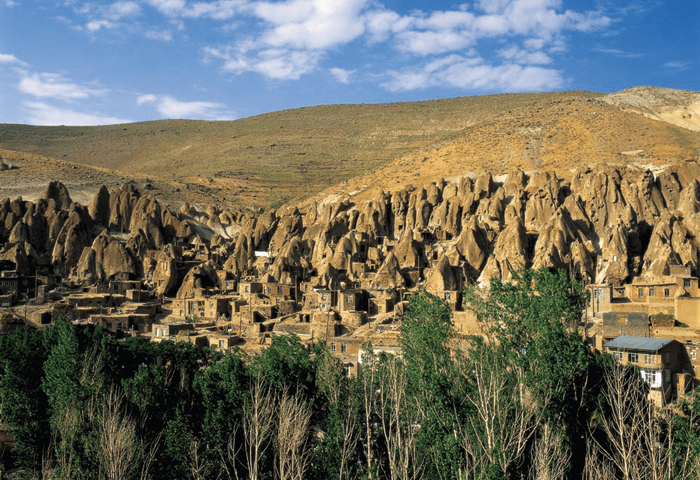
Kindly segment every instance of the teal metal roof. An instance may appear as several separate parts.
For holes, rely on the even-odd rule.
[[[647,337],[640,337],[623,335],[617,337],[611,341],[604,345],[604,347],[611,348],[629,350],[635,350],[652,352],[656,352],[674,341],[673,339],[667,339]]]

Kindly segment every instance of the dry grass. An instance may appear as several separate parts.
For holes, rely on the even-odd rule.
[[[170,120],[97,127],[42,127],[0,124],[0,148],[36,154],[93,167],[124,177],[139,176],[170,183],[179,182],[210,196],[214,202],[231,203],[236,199],[243,204],[254,206],[280,204],[306,197],[345,180],[371,171],[397,158],[458,139],[467,128],[493,120],[513,109],[570,96],[587,98],[599,95],[591,92],[557,92],[553,93],[467,97],[407,103],[320,106],[275,112],[230,122]]]
[[[367,105],[329,105],[282,111],[229,122],[171,120],[96,127],[40,127],[0,124],[0,148],[51,157],[83,167],[114,179],[136,179],[143,184],[148,177],[162,199],[176,204],[180,201],[254,208],[280,206],[319,194],[361,192],[360,197],[370,196],[380,189],[394,190],[408,184],[421,185],[441,178],[490,171],[495,175],[519,168],[526,170],[544,167],[566,172],[585,163],[612,162],[670,163],[696,156],[700,150],[700,134],[599,101],[603,94],[572,91],[564,92],[466,97],[420,102]],[[620,153],[641,150],[641,155],[631,156]]]

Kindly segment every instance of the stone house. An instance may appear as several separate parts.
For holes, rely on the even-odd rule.
[[[634,313],[645,314],[649,316],[656,314],[672,315],[677,320],[693,328],[700,328],[700,291],[697,278],[691,276],[684,271],[679,271],[677,275],[670,275],[658,278],[648,278],[636,277],[631,284],[626,285],[617,292],[612,285],[603,285],[593,284],[588,287],[591,292],[591,304],[589,308],[589,313],[598,318],[603,317],[605,313],[625,314]]]
[[[195,328],[194,324],[179,322],[181,323],[152,324],[152,341],[174,340],[178,333],[187,331],[194,332]]]
[[[650,386],[649,396],[659,406],[666,405],[680,394],[684,393],[689,381],[689,376],[683,370],[683,345],[678,341],[671,339],[640,337],[621,335],[604,345],[604,352],[612,354],[616,361],[624,365],[633,365],[639,368],[641,377]]]

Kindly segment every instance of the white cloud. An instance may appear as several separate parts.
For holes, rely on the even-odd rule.
[[[64,79],[61,75],[49,73],[36,73],[30,74],[23,71],[23,77],[20,81],[18,87],[21,92],[32,95],[39,98],[54,98],[66,101],[81,99],[85,99],[92,96],[103,95],[107,91],[87,87],[76,84]]]
[[[11,54],[4,54],[0,53],[0,64],[9,64],[26,65],[26,63],[17,58],[15,55]]]
[[[348,70],[341,68],[331,68],[329,71],[334,78],[339,82],[343,84],[349,84],[354,76],[357,70]]]
[[[172,97],[165,95],[144,94],[137,97],[136,104],[140,106],[147,104],[156,104],[156,109],[163,118],[179,119],[184,118],[213,119],[228,119],[232,118],[226,112],[226,106],[220,103],[201,101],[186,102],[180,101]]]
[[[473,37],[467,34],[448,30],[437,32],[433,31],[417,32],[404,32],[398,35],[398,40],[399,50],[412,53],[418,55],[432,55],[461,50],[474,43]]]
[[[87,22],[86,27],[89,32],[96,32],[103,28],[113,28],[114,24],[107,20],[96,20]]]
[[[173,40],[173,35],[171,31],[167,30],[150,30],[145,32],[144,36],[149,39],[162,41],[169,42]]]
[[[152,103],[157,101],[157,97],[155,95],[151,94],[145,94],[138,97],[137,96],[136,104],[140,106],[141,105],[148,103]]]
[[[208,58],[218,58],[224,61],[223,66],[224,70],[236,74],[247,72],[254,72],[275,80],[297,80],[303,75],[316,69],[320,61],[322,54],[315,51],[292,51],[285,49],[278,49],[272,48],[257,52],[248,53],[245,46],[239,50],[228,48],[206,48],[205,53]]]
[[[663,66],[668,69],[679,70],[685,70],[689,68],[690,66],[690,62],[684,61],[668,61],[670,62],[666,62]]]
[[[220,0],[212,2],[197,2],[189,6],[185,0],[146,0],[146,3],[155,8],[165,15],[171,17],[196,18],[208,18],[216,20],[224,20],[229,19],[236,15],[240,9],[247,5],[247,0]]]
[[[23,105],[28,112],[28,123],[35,125],[55,125],[78,126],[86,126],[116,124],[129,123],[129,120],[92,113],[84,113],[69,109],[59,108],[52,106],[42,102],[25,102]]]
[[[141,8],[139,4],[135,2],[131,1],[120,1],[110,5],[107,9],[105,16],[111,20],[116,21],[126,17],[134,16],[141,12]]]
[[[529,64],[533,65],[542,64],[549,64],[553,61],[547,54],[541,51],[530,51],[521,49],[514,45],[509,47],[498,52],[499,56],[509,61],[521,64]]]
[[[168,16],[178,16],[185,10],[186,6],[186,2],[183,0],[146,0],[146,3],[157,9],[162,13]]]
[[[13,7],[19,5],[19,3],[12,0],[6,0],[5,2],[5,6],[9,7]]]
[[[365,23],[360,13],[366,4],[366,0],[338,0],[334,1],[320,0],[291,0],[282,3],[261,2],[257,4],[254,10],[255,15],[268,23],[270,27],[261,37],[263,42],[267,45],[275,47],[286,47],[316,49],[325,49],[340,45],[345,44],[361,36],[365,31]]]
[[[595,51],[602,53],[611,55],[622,58],[628,58],[632,59],[637,58],[641,58],[645,56],[645,53],[629,52],[614,48],[604,48],[600,47],[595,49]]]
[[[511,92],[538,91],[560,88],[564,83],[560,73],[556,70],[533,66],[523,66],[512,63],[507,63],[500,65],[488,65],[483,59],[476,57],[469,58],[456,55],[453,55],[430,62],[421,69],[413,69],[400,72],[396,71],[389,72],[390,79],[381,85],[389,91],[405,91],[435,87],[452,87],[464,89]]]

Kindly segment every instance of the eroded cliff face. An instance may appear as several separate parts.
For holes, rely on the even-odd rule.
[[[668,273],[669,264],[689,264],[696,275],[700,264],[700,164],[689,161],[654,171],[638,166],[605,164],[579,167],[565,180],[548,171],[518,172],[495,178],[490,174],[433,183],[419,187],[407,186],[391,193],[381,192],[366,202],[354,203],[351,197],[332,198],[301,208],[289,206],[257,216],[210,206],[202,210],[186,204],[177,212],[128,184],[111,190],[101,187],[87,208],[71,200],[66,188],[55,182],[48,186],[44,197],[35,202],[6,199],[0,203],[0,258],[14,261],[21,273],[28,274],[47,266],[71,278],[90,282],[105,281],[115,277],[143,278],[158,294],[192,295],[195,289],[217,285],[217,270],[233,276],[268,273],[280,283],[315,277],[315,287],[324,288],[361,284],[371,288],[398,288],[422,283],[435,291],[458,290],[466,281],[488,282],[493,276],[507,281],[515,270],[531,267],[563,268],[590,283],[623,283],[638,275],[660,276]],[[265,252],[266,264],[255,252]]]

